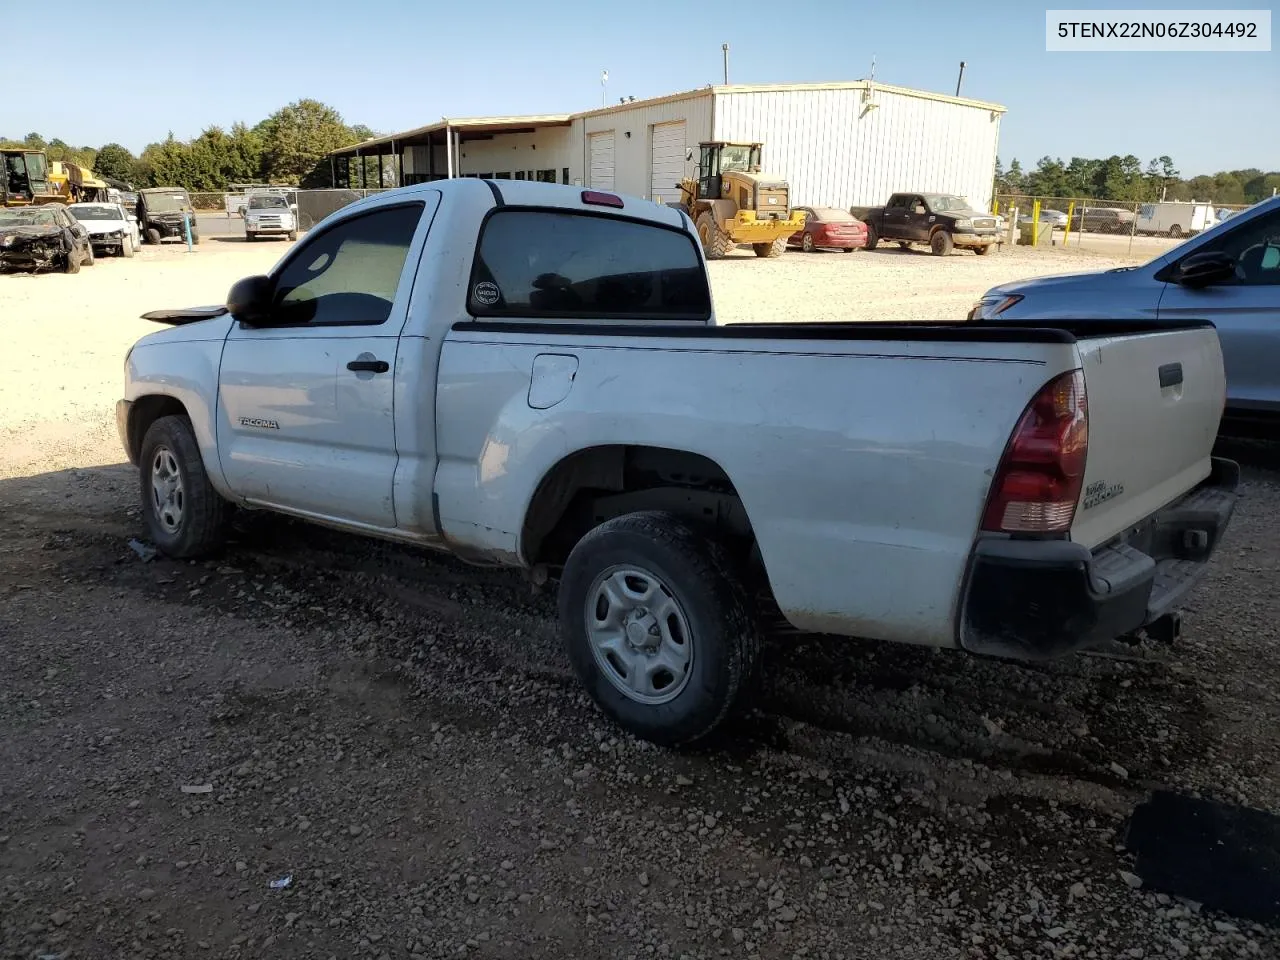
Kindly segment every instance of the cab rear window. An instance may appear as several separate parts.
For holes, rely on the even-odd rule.
[[[691,234],[650,223],[570,211],[500,209],[489,216],[482,229],[469,288],[469,311],[476,317],[538,318],[584,320],[625,320],[656,319],[706,322],[711,315],[711,299],[706,275]]]

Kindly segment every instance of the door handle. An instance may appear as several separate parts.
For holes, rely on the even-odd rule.
[[[351,371],[362,372],[384,373],[389,370],[389,365],[386,361],[374,359],[361,359],[351,361],[347,363],[347,369]]]

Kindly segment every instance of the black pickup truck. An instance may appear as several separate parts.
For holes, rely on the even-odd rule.
[[[934,255],[943,256],[951,254],[953,247],[969,248],[981,256],[1001,241],[997,219],[992,215],[973,210],[968,201],[958,196],[934,193],[894,193],[885,207],[851,208],[850,212],[868,226],[867,250],[874,249],[881,240],[898,242],[904,250],[914,243],[928,244]]]

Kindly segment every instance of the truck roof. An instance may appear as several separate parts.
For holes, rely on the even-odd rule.
[[[613,191],[599,191],[591,188],[523,180],[482,180],[472,177],[461,177],[383,191],[349,205],[343,210],[350,210],[369,205],[375,200],[402,193],[407,196],[426,189],[439,191],[445,203],[453,196],[474,196],[483,192],[491,202],[496,201],[499,206],[511,206],[568,209],[651,222],[679,229],[687,229],[684,216],[677,208]],[[593,196],[606,201],[592,200]]]

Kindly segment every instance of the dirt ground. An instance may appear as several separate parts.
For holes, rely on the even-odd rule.
[[[220,302],[232,280],[268,268],[287,246],[207,239],[195,254],[171,246],[64,275],[0,278],[0,438],[0,956],[16,958],[306,957],[697,958],[1280,957],[1280,933],[1125,883],[1124,820],[1153,787],[1165,786],[1270,810],[1279,810],[1280,476],[1266,447],[1245,448],[1246,494],[1208,580],[1193,594],[1178,645],[1028,667],[869,643],[803,637],[769,644],[757,708],[703,750],[673,754],[630,739],[602,721],[577,688],[557,641],[552,600],[514,576],[268,517],[243,520],[225,554],[209,563],[143,562],[127,545],[140,531],[135,475],[123,461],[112,415],[128,344],[155,327],[136,318],[144,309]],[[958,316],[999,280],[1115,265],[1121,260],[1059,251],[937,258],[891,251],[737,258],[711,265],[721,319],[934,319]]]

